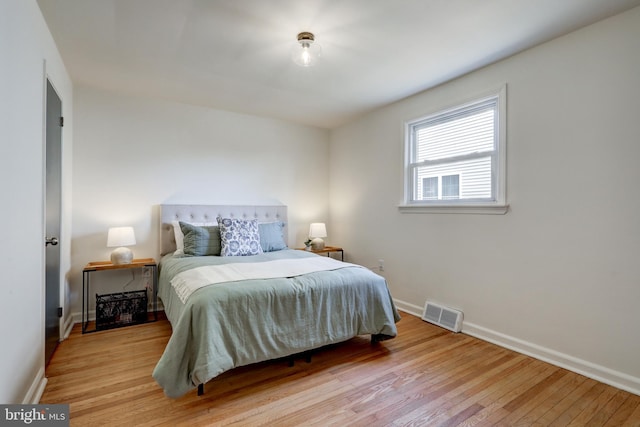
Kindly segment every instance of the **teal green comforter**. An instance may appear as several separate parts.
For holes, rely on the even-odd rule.
[[[307,274],[298,277],[262,280],[249,280],[211,285],[195,291],[184,304],[176,295],[170,283],[172,277],[182,271],[200,266],[228,262],[256,262],[276,259],[319,256],[304,251],[284,250],[246,257],[177,257],[170,255],[163,258],[160,265],[159,294],[173,328],[173,333],[162,356],[154,370],[153,376],[169,397],[179,397],[224,372],[236,367],[286,356],[346,340],[358,335],[374,334],[384,338],[396,337],[397,331],[395,324],[400,318],[389,293],[385,279],[365,268],[351,267]]]

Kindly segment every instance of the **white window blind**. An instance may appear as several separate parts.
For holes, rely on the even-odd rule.
[[[501,120],[504,120],[504,88],[499,92],[467,104],[440,112],[433,115],[406,123],[405,130],[406,157],[405,164],[405,202],[407,206],[483,206],[505,206],[504,181],[505,176],[504,131]]]

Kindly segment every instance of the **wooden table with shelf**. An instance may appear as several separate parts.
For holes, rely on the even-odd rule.
[[[341,260],[344,261],[344,255],[343,248],[334,246],[326,246],[322,249],[318,250],[309,249],[305,248],[296,248],[297,250],[301,250],[314,253],[317,254],[321,254],[326,253],[328,257],[332,253],[339,252],[341,256]]]
[[[97,325],[94,319],[94,329],[89,330],[89,303],[91,280],[91,273],[102,271],[108,271],[139,268],[144,270],[146,268],[150,269],[152,284],[151,293],[152,291],[152,320],[149,319],[148,307],[146,309],[145,321],[124,321],[114,327],[119,327],[142,323],[149,321],[157,321],[157,301],[158,285],[157,262],[152,258],[142,258],[140,259],[134,259],[130,264],[114,264],[109,261],[100,261],[90,262],[83,268],[83,282],[82,333],[94,332],[98,330]],[[103,329],[110,329],[110,327],[106,327]],[[124,292],[119,293],[124,295]],[[144,291],[142,289],[137,291]]]

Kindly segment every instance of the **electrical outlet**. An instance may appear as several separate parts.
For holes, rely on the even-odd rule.
[[[148,278],[151,276],[151,268],[145,267],[143,270],[143,277]]]
[[[384,261],[383,259],[379,259],[378,262],[378,267],[379,271],[384,271]]]

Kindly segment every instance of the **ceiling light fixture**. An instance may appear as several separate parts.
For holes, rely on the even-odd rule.
[[[308,67],[314,65],[318,60],[321,54],[321,46],[314,42],[315,40],[314,34],[307,32],[302,32],[297,35],[297,40],[298,44],[295,45],[292,51],[292,58],[295,63],[301,66]]]

